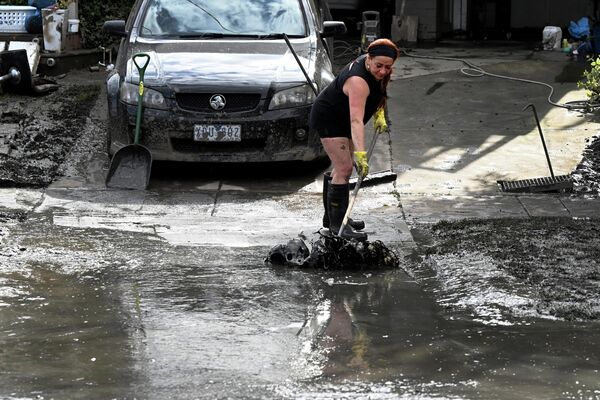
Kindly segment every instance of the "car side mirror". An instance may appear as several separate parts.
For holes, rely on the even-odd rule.
[[[126,37],[128,33],[125,29],[126,24],[125,20],[111,20],[104,22],[102,30],[112,36],[122,37]]]
[[[345,23],[340,21],[323,21],[323,30],[321,33],[321,37],[325,38],[345,34],[347,31]]]

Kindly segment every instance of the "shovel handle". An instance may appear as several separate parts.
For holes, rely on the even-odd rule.
[[[150,57],[148,54],[144,53],[138,53],[132,56],[132,60],[138,71],[140,75],[140,81],[143,81],[143,77],[146,69],[150,61]],[[138,64],[138,59],[145,59],[145,60],[142,65]]]
[[[145,71],[150,61],[150,56],[145,53],[138,53],[132,56],[132,60],[134,64],[138,70],[139,76],[139,80],[138,103],[137,110],[135,131],[134,144],[138,145],[140,140],[140,136],[142,113],[143,99],[144,89],[144,77]],[[138,64],[137,59],[145,59],[142,65]]]

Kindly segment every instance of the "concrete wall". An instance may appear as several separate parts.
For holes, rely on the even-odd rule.
[[[511,0],[511,28],[518,28],[553,26],[565,27],[569,25],[570,21],[576,21],[584,16],[593,14],[593,1],[589,0]]]
[[[396,13],[399,14],[402,6],[403,1],[405,1],[404,16],[418,16],[419,20],[418,37],[418,41],[429,41],[438,39],[437,26],[437,0],[396,0]]]

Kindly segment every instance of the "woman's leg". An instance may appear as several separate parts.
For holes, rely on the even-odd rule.
[[[347,138],[336,137],[334,138],[321,138],[323,146],[331,161],[333,167],[332,172],[332,179],[328,187],[327,200],[327,211],[329,219],[330,231],[336,236],[339,231],[348,206],[348,195],[349,179],[352,173],[353,166],[351,141]],[[356,231],[348,224],[345,228],[342,236],[348,239],[353,239],[363,241],[367,239],[366,233]]]
[[[335,137],[331,138],[322,138],[321,141],[324,148],[332,164],[332,184],[347,184],[352,173],[353,163],[351,149],[351,143],[350,139],[343,137]]]

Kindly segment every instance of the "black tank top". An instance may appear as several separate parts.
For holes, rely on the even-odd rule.
[[[366,54],[359,57],[344,68],[337,76],[319,95],[312,107],[310,118],[310,127],[314,129],[327,129],[332,132],[340,132],[340,136],[349,135],[351,131],[349,101],[348,97],[343,91],[343,86],[347,79],[353,76],[358,76],[364,79],[367,83],[369,87],[369,94],[366,100],[364,116],[363,122],[366,124],[377,109],[384,95],[381,85],[370,72],[366,70],[365,63]]]

